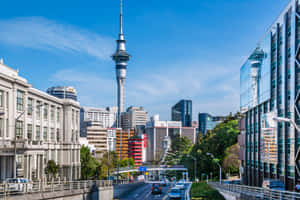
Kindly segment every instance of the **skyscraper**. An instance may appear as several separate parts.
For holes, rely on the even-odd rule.
[[[240,144],[244,146],[243,179],[244,184],[255,186],[261,186],[264,179],[270,178],[275,179],[279,179],[285,183],[286,189],[290,190],[294,190],[296,184],[300,184],[300,132],[296,130],[293,124],[300,125],[300,63],[300,18],[299,14],[300,8],[300,2],[295,0],[290,0],[290,2],[269,28],[262,39],[258,42],[258,46],[251,53],[240,69],[240,110],[245,115],[244,121],[240,123],[241,135],[244,139],[240,140]],[[279,121],[278,117],[285,118],[286,122]],[[287,123],[290,119],[293,123]]]
[[[117,41],[117,47],[116,52],[112,55],[112,59],[115,61],[116,67],[116,73],[118,89],[118,110],[117,123],[117,127],[120,127],[121,121],[121,114],[124,110],[124,88],[126,76],[127,62],[129,61],[130,57],[130,56],[126,51],[125,45],[126,41],[124,38],[123,29],[123,23],[122,4],[122,0],[120,0],[120,30],[119,37]]]
[[[215,128],[215,126],[225,120],[226,117],[222,116],[213,116],[208,113],[199,113],[198,118],[198,120],[199,130],[202,135],[205,136],[208,130],[211,130]]]
[[[191,127],[192,125],[192,101],[190,100],[180,100],[177,104],[172,107],[172,121],[181,121],[183,127]]]

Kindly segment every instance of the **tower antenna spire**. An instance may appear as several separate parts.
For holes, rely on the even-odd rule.
[[[122,36],[123,32],[123,10],[122,12],[123,8],[123,2],[124,1],[120,0],[120,33]]]

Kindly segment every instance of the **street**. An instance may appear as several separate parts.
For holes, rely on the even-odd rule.
[[[173,186],[173,184],[167,185],[169,186],[162,187],[162,194],[154,195],[151,192],[151,187],[152,183],[148,183],[143,186],[138,188],[130,193],[125,197],[120,200],[169,200],[168,196],[168,192]],[[180,200],[184,200],[184,193],[188,186],[188,184],[185,184],[185,190],[182,190],[182,199]]]

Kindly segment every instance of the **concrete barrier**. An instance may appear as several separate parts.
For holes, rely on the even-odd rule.
[[[146,184],[143,182],[138,182],[136,183],[125,184],[119,185],[114,185],[113,188],[113,198],[115,199],[119,199],[123,197],[127,194],[137,189],[137,188],[142,186]]]
[[[91,188],[70,190],[60,191],[48,192],[32,193],[28,193],[23,195],[19,194],[21,195],[6,196],[5,200],[21,200],[19,199],[26,200],[42,200],[46,199],[57,200],[112,200],[113,198],[113,186],[109,186],[105,187],[98,187],[97,190],[92,190]]]

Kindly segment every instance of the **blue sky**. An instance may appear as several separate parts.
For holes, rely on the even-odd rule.
[[[150,0],[124,0],[125,36],[127,43],[127,50],[133,56],[128,66],[125,95],[126,107],[131,105],[144,106],[150,115],[158,113],[162,119],[170,119],[170,107],[183,98],[193,100],[193,114],[196,121],[198,112],[207,112],[217,115],[222,115],[237,111],[239,107],[239,70],[245,59],[265,33],[268,28],[288,2],[287,0]],[[1,1],[0,24],[0,57],[4,58],[5,64],[19,70],[21,76],[25,77],[34,87],[45,91],[48,87],[56,85],[71,85],[77,89],[81,105],[103,107],[116,105],[116,85],[114,64],[110,57],[116,46],[115,41],[119,30],[119,0],[63,1],[59,0],[43,1],[34,0],[20,1]]]

